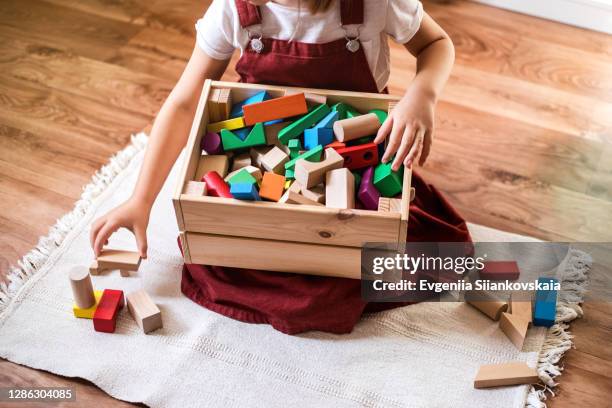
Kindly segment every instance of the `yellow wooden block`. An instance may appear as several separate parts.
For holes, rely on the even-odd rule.
[[[229,119],[224,121],[212,123],[208,124],[207,129],[208,132],[213,132],[217,133],[224,129],[230,130],[239,129],[245,127],[245,125],[243,117],[239,117],[237,118]]]
[[[73,304],[73,312],[75,317],[79,318],[83,318],[92,319],[96,310],[103,293],[103,291],[94,291],[95,300],[95,304],[89,308],[85,309],[80,308],[75,304]]]
[[[291,185],[293,181],[291,180],[286,180],[284,187],[284,190],[290,189],[289,188]]]

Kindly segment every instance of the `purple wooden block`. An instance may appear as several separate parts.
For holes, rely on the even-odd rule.
[[[222,154],[223,152],[221,139],[218,133],[211,132],[207,132],[202,138],[201,143],[201,148],[209,154],[213,155],[218,154]]]
[[[363,173],[361,182],[358,193],[358,198],[365,208],[369,210],[378,210],[378,203],[380,196],[380,194],[373,184],[374,167],[368,167]]]

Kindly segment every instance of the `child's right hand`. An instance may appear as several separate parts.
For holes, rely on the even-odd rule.
[[[146,258],[147,252],[147,243],[146,230],[148,225],[150,212],[150,206],[135,199],[129,199],[128,201],[110,211],[106,214],[99,218],[91,225],[90,238],[92,248],[96,257],[99,256],[103,247],[108,241],[109,237],[117,230],[122,227],[129,229],[134,233],[136,240],[139,253],[142,258]]]

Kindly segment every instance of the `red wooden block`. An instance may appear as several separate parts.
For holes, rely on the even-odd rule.
[[[516,261],[489,261],[484,263],[484,267],[479,273],[481,279],[496,280],[515,280],[519,278],[520,272]]]
[[[344,167],[352,170],[372,166],[378,165],[378,145],[371,143],[337,149],[336,150],[339,154],[344,157]]]
[[[209,171],[202,177],[201,181],[206,182],[208,195],[212,196],[230,198],[234,198],[230,191],[230,187],[216,171]]]
[[[303,114],[308,113],[308,109],[304,93],[298,93],[264,101],[243,106],[244,120],[247,126],[262,122],[286,118]]]
[[[124,305],[124,300],[123,291],[110,289],[105,289],[93,317],[94,330],[101,332],[111,333],[115,332],[117,315]]]
[[[346,144],[342,142],[336,141],[333,142],[325,146],[325,149],[330,148],[332,148],[336,150],[347,147],[346,146]]]

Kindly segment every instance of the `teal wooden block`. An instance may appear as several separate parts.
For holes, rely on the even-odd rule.
[[[266,143],[264,128],[262,123],[258,123],[253,128],[246,138],[247,139],[242,140],[231,131],[224,129],[221,130],[221,137],[224,150],[228,151],[253,147],[256,146],[265,145]]]
[[[548,286],[548,289],[541,289],[536,291],[533,318],[533,325],[538,326],[550,327],[555,324],[556,317],[557,291],[554,287],[558,285],[559,281],[555,278],[540,277],[538,280],[538,285]]]
[[[233,183],[230,188],[230,192],[234,198],[242,200],[260,201],[261,199],[257,190],[256,185],[248,183]]]
[[[266,91],[261,91],[250,97],[242,101],[237,103],[232,106],[232,110],[230,112],[230,118],[232,118],[244,116],[243,111],[243,106],[255,103],[263,102],[265,100],[269,99],[269,96]]]
[[[241,170],[231,177],[228,181],[230,185],[238,183],[239,184],[251,184],[255,185],[258,181],[245,169],[241,169]]]
[[[295,178],[295,174],[294,169],[286,169],[285,172],[285,177],[287,180],[291,180]]]
[[[392,162],[391,161],[385,164],[381,163],[375,167],[373,183],[376,189],[385,197],[393,197],[402,192],[402,185],[404,168],[402,165],[397,172],[392,171],[391,166]]]
[[[298,119],[282,129],[281,130],[278,135],[278,140],[282,143],[286,145],[288,141],[297,137],[305,131],[306,129],[311,127],[326,116],[330,111],[329,105],[322,104],[314,108],[307,114]]]
[[[311,162],[318,162],[321,160],[321,156],[323,151],[323,146],[321,145],[316,146],[316,147],[305,152],[294,159],[291,160],[285,164],[285,170],[294,170],[297,160],[304,159]]]
[[[298,139],[290,139],[287,146],[288,146],[290,153],[290,159],[293,159],[299,156],[299,151],[302,150],[301,141]]]
[[[375,113],[378,118],[381,124],[386,120],[388,115],[387,112],[379,109],[375,109],[371,110],[367,113]]]

